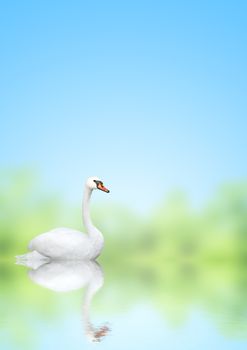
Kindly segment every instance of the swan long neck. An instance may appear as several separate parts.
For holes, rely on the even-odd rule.
[[[91,220],[90,211],[90,201],[92,193],[92,190],[86,186],[84,191],[83,202],[83,221],[87,232],[90,237],[90,233],[94,227],[94,226]]]
[[[86,186],[85,188],[83,200],[83,222],[91,243],[92,244],[90,253],[89,257],[90,259],[94,259],[98,257],[103,247],[104,243],[104,238],[102,234],[93,224],[91,220],[90,213],[90,199],[92,194],[92,190]]]

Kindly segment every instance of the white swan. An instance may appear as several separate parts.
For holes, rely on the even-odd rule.
[[[103,286],[104,280],[104,275],[100,264],[94,261],[53,261],[49,263],[45,263],[37,268],[35,258],[34,260],[30,259],[27,266],[32,269],[28,271],[29,278],[35,283],[41,286],[59,293],[64,292],[68,292],[82,288],[86,288],[83,301],[82,309],[84,333],[89,341],[95,342],[99,342],[108,334],[110,330],[106,323],[98,327],[95,327],[90,320],[90,309],[92,300],[96,292]]]
[[[94,226],[91,220],[89,210],[89,204],[92,192],[95,188],[103,191],[109,193],[108,189],[104,187],[103,182],[97,177],[91,177],[87,179],[85,186],[83,201],[83,220],[87,233],[87,235],[79,231],[68,228],[57,228],[45,233],[39,235],[29,242],[28,248],[32,252],[17,257],[18,261],[35,260],[45,260],[49,261],[50,259],[55,260],[94,260],[99,256],[103,248],[104,240],[102,233]]]

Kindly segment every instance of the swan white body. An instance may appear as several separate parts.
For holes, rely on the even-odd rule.
[[[18,257],[20,259],[26,260],[36,258],[36,259],[41,257],[54,260],[95,260],[100,254],[104,245],[104,239],[101,233],[92,223],[89,211],[89,205],[92,191],[97,188],[106,192],[110,192],[103,185],[103,183],[96,177],[90,177],[87,181],[85,186],[83,202],[83,219],[87,234],[68,228],[57,228],[45,233],[39,235],[30,241],[28,248],[32,252]],[[40,255],[36,255],[38,251]]]
[[[39,235],[30,242],[28,246],[29,250],[38,252],[42,255],[53,259],[78,260],[93,260],[97,258],[100,254],[103,248],[104,244],[104,240],[102,235],[98,230],[98,235],[93,239],[84,233],[79,231],[68,228],[58,228]]]

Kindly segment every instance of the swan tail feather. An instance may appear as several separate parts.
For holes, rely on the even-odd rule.
[[[21,265],[33,268],[38,267],[46,263],[50,262],[50,258],[45,256],[41,254],[36,251],[34,251],[21,255],[16,256],[16,263],[17,265]]]

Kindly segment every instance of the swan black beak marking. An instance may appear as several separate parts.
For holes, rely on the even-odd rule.
[[[94,180],[96,184],[98,189],[104,191],[104,192],[109,193],[110,191],[105,187],[101,181],[98,181]]]
[[[101,184],[97,185],[97,188],[107,193],[111,192],[107,189],[107,188],[102,185],[104,184],[99,183]]]

